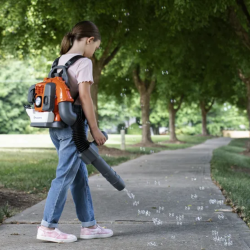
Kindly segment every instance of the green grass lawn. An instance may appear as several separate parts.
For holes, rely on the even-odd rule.
[[[51,185],[51,181],[55,178],[55,173],[58,161],[57,155],[55,149],[47,150],[42,149],[38,151],[28,152],[28,150],[8,151],[0,151],[0,186],[17,190],[25,191],[31,193],[46,193]],[[130,147],[129,145],[140,142],[141,136],[133,135],[126,135],[126,150],[132,154],[126,157],[110,157],[102,154],[103,159],[111,166],[115,166],[121,163],[137,157],[142,154],[150,154],[152,151],[157,152],[163,150],[173,150],[179,148],[185,148],[203,142],[211,137],[191,136],[178,136],[179,140],[187,141],[187,144],[163,144],[168,146],[168,148],[158,148],[160,147],[152,148],[145,148],[145,151],[137,147]],[[120,142],[120,135],[111,135],[105,146],[120,148],[119,144]],[[152,140],[157,143],[169,139],[169,136],[152,136]],[[89,175],[98,172],[91,164],[87,165]]]
[[[241,213],[244,218],[242,219],[250,225],[250,166],[250,157],[238,154],[246,149],[246,141],[250,140],[246,138],[241,139],[235,139],[230,142],[227,146],[223,146],[213,151],[213,156],[211,162],[211,168],[212,178],[218,182],[223,189],[226,196],[230,199],[232,204],[236,211]]]
[[[132,153],[140,153],[140,151],[143,151],[142,153],[148,154],[152,153],[150,151],[158,152],[164,150],[171,150],[190,147],[194,145],[199,144],[203,142],[208,139],[213,138],[213,136],[206,136],[208,137],[199,136],[179,135],[177,136],[178,140],[187,142],[184,144],[179,144],[163,143],[164,147],[160,148],[158,147],[153,148],[149,147],[145,148],[145,152],[139,147],[138,148],[132,147],[129,145],[140,143],[141,139],[141,135],[126,135],[125,139],[126,145],[126,150]],[[121,135],[111,135],[105,144],[107,146],[116,148],[120,149],[120,141]],[[156,143],[160,143],[164,141],[169,140],[169,136],[165,135],[154,135],[156,136],[151,136],[153,142]],[[168,148],[165,147],[166,145]]]

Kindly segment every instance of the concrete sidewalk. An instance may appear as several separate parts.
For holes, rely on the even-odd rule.
[[[37,223],[38,225],[42,218],[45,200],[9,219],[0,228],[0,249],[8,250],[19,249],[64,249],[109,250],[148,249],[152,248],[174,250],[211,250],[224,249],[245,250],[250,249],[250,230],[242,220],[236,214],[231,212],[231,208],[223,204],[224,198],[220,191],[210,179],[210,160],[214,149],[229,143],[232,138],[217,138],[208,140],[202,144],[185,149],[171,150],[143,156],[119,165],[114,168],[125,181],[128,192],[124,191],[119,192],[115,189],[100,175],[92,176],[89,180],[94,206],[96,220],[101,225],[112,229],[115,233],[112,237],[104,239],[82,240],[73,243],[63,244],[43,242],[36,240]],[[70,192],[61,218],[59,228],[63,231],[79,236],[80,230],[80,223],[76,217],[73,201]],[[20,224],[11,224],[16,222]]]

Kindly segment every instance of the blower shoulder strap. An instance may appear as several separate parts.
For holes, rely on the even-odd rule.
[[[52,70],[55,66],[57,66],[60,58],[59,56],[53,63],[51,67]]]
[[[53,62],[49,76],[49,77],[60,76],[66,81],[66,85],[69,87],[68,81],[68,77],[67,72],[68,68],[75,63],[78,59],[83,58],[85,58],[86,57],[81,55],[77,55],[75,56],[74,56],[66,62],[64,66],[58,66],[58,64],[60,57],[59,57]],[[74,104],[79,95],[79,92],[78,92],[74,99],[73,105]],[[58,73],[56,73],[56,69],[60,67],[62,70]],[[63,67],[64,68],[66,69],[64,71]],[[63,78],[65,77],[66,79]]]
[[[85,58],[86,57],[81,55],[77,55],[68,60],[65,64],[65,68],[67,69],[72,65],[79,59],[81,58]]]
[[[81,55],[78,55],[74,56],[66,62],[64,66],[65,66],[66,70],[72,65],[79,59],[81,58],[85,58],[86,57]],[[56,68],[54,67],[58,66],[58,63],[61,56],[56,59],[55,60],[52,65],[51,69]]]

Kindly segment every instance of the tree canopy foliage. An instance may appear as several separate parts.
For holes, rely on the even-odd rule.
[[[25,103],[28,86],[34,83],[25,84],[24,78],[31,82],[46,77],[52,62],[59,55],[59,49],[62,38],[71,28],[76,23],[83,20],[91,20],[96,24],[100,31],[102,39],[100,50],[94,54],[94,60],[105,58],[98,87],[100,120],[102,125],[109,126],[108,122],[118,122],[115,117],[118,111],[120,120],[135,116],[146,114],[141,101],[145,99],[142,89],[152,89],[150,96],[149,117],[142,118],[143,122],[150,120],[152,126],[159,126],[162,121],[168,122],[168,104],[181,108],[181,103],[185,102],[184,107],[196,105],[200,102],[212,107],[214,100],[217,105],[229,102],[240,110],[245,111],[250,97],[246,93],[246,86],[239,77],[239,69],[247,78],[250,74],[249,59],[250,40],[249,36],[250,18],[248,12],[250,1],[244,0],[201,1],[197,0],[189,1],[184,0],[136,1],[128,0],[120,2],[112,0],[83,1],[57,0],[51,1],[39,0],[2,0],[0,8],[0,57],[2,70],[0,76],[2,86],[0,104],[5,105],[5,109],[1,107],[0,121],[5,125],[0,133],[27,131],[27,119],[21,104]],[[19,125],[11,124],[11,118],[20,117]],[[8,58],[12,58],[11,69],[9,65]],[[26,63],[21,64],[17,60],[24,59]],[[15,82],[11,86],[6,83],[11,80]],[[15,101],[19,95],[19,106]],[[34,68],[33,74],[27,72]],[[209,119],[208,128],[212,126]],[[157,114],[160,105],[161,112]],[[247,115],[242,112],[242,117]],[[180,119],[177,112],[176,117]]]

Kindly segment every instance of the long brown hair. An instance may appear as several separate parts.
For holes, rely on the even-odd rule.
[[[89,21],[81,21],[74,26],[71,31],[66,34],[63,38],[61,44],[60,55],[67,53],[72,46],[75,40],[79,41],[81,38],[85,37],[89,37],[93,36],[94,38],[94,40],[92,41],[96,42],[97,40],[101,40],[101,37],[99,31],[97,27],[93,22]]]

